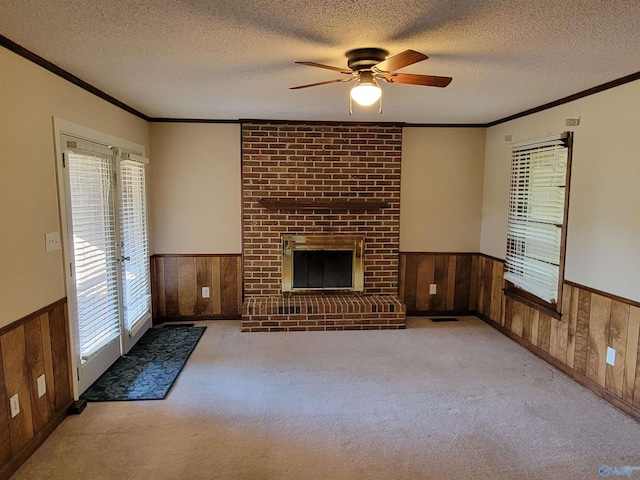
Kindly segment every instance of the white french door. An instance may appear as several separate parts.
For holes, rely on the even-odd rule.
[[[67,282],[71,322],[76,334],[75,341],[78,395],[85,390],[121,355],[131,348],[148,327],[151,307],[150,294],[148,241],[146,215],[145,168],[144,159],[136,155],[122,153],[120,149],[62,134],[61,142],[67,224],[65,257],[68,263]]]
[[[151,317],[150,269],[148,239],[145,170],[145,159],[133,154],[119,153],[119,160],[119,209],[119,219],[121,246],[121,270],[123,310],[123,323],[126,334],[122,338],[123,344],[122,349],[124,353],[128,352],[141,335],[137,333]]]

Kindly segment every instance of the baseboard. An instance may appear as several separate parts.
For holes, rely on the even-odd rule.
[[[533,353],[575,381],[579,383],[640,423],[640,409],[613,394],[591,379],[577,372],[548,353],[540,348],[530,343],[503,326],[478,312],[473,314],[486,323]]]
[[[173,322],[191,322],[195,321],[218,320],[241,320],[241,314],[235,314],[233,315],[218,315],[196,316],[165,317],[157,317],[153,319],[153,325],[157,325],[162,323]]]
[[[420,310],[415,310],[413,311],[407,311],[406,314],[408,316],[467,316],[476,315],[475,311],[469,310],[460,310],[456,311],[448,310],[444,311],[430,310],[426,311]]]
[[[32,438],[21,450],[16,453],[0,471],[0,480],[8,480],[18,469],[36,450],[68,415],[67,410],[72,406],[71,402],[68,407],[63,409],[59,412],[38,432]]]

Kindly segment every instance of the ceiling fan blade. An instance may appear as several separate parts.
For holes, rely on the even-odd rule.
[[[347,82],[352,80],[356,77],[351,77],[353,78],[342,79],[338,79],[321,82],[310,84],[303,85],[294,87],[290,87],[290,89],[300,89],[330,84],[343,82]]]
[[[384,74],[383,80],[389,83],[396,83],[438,87],[445,87],[451,83],[452,79],[451,77],[447,77],[424,75],[393,73]]]
[[[375,65],[374,68],[380,71],[391,72],[413,64],[427,59],[428,56],[413,50],[406,50],[398,54],[388,58]]]
[[[337,71],[344,74],[351,74],[352,72],[353,71],[349,70],[343,68],[326,65],[313,62],[294,62],[297,64],[304,65],[321,68]]]

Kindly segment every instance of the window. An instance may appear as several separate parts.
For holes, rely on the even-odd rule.
[[[568,190],[572,142],[572,134],[567,132],[540,139],[513,144],[512,152],[505,277],[508,282],[507,293],[515,293],[534,303],[557,313],[564,271],[564,247],[565,243]]]

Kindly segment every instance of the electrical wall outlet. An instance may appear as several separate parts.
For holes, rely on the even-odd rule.
[[[429,289],[429,294],[434,295],[437,293],[437,284],[430,284]]]
[[[51,232],[45,234],[46,251],[49,252],[61,249],[60,248],[60,232]]]
[[[39,398],[43,396],[46,392],[46,381],[45,374],[43,374],[37,378],[37,382],[38,396]]]
[[[202,298],[210,298],[210,288],[208,287],[202,287]]]
[[[11,418],[15,417],[20,413],[20,409],[19,400],[18,394],[16,394],[10,398],[10,408]]]
[[[607,347],[606,363],[612,366],[616,365],[615,364],[616,350],[610,347]]]

